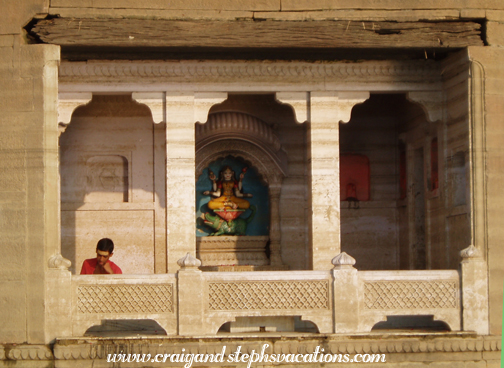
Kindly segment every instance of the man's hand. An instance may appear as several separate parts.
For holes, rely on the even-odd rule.
[[[114,272],[111,267],[109,262],[107,262],[103,267],[104,271],[105,271],[104,273],[110,274],[114,274]]]
[[[111,267],[109,262],[107,261],[103,266],[98,263],[96,266],[94,273],[95,274],[114,274],[114,272]]]

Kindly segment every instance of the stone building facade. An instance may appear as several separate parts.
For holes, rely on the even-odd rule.
[[[496,367],[500,365],[503,287],[501,170],[504,162],[502,119],[504,67],[504,5],[498,0],[425,2],[390,0],[375,3],[364,1],[146,1],[142,2],[74,0],[3,0],[0,27],[0,205],[1,257],[0,264],[0,363],[4,366],[107,366],[106,354],[118,352],[170,353],[181,347],[208,354],[239,343],[249,352],[268,342],[272,352],[311,353],[316,345],[335,353],[386,353],[391,366],[419,365]],[[249,233],[212,236],[201,225],[209,173],[229,164],[245,172],[244,187],[252,193]],[[113,259],[123,268],[124,276],[79,276],[80,263],[93,255],[97,239],[113,237],[117,248]],[[93,330],[108,323],[131,324],[114,338],[93,336]],[[133,331],[153,322],[164,336],[134,337]]]

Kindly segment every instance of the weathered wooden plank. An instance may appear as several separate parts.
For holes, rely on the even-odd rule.
[[[41,20],[30,30],[44,42],[66,46],[166,47],[205,47],[228,48],[375,48],[383,47],[394,48],[412,47],[421,48],[452,48],[484,45],[481,36],[480,24],[473,22],[398,22],[312,21],[299,22],[293,21],[183,21],[139,19],[78,19],[57,18],[49,20]]]

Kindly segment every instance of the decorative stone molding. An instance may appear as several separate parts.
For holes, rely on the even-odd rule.
[[[480,250],[473,245],[471,245],[461,251],[460,250],[460,255],[463,259],[464,260],[473,259],[477,259],[482,258],[482,255]]]
[[[166,122],[166,96],[164,92],[133,92],[132,95],[133,100],[137,101],[137,102],[148,106],[151,111],[153,120],[155,124]]]
[[[309,120],[309,113],[308,115],[309,107],[309,96],[308,92],[276,92],[276,99],[281,103],[290,105],[293,109],[298,123],[303,123]]]
[[[75,109],[80,106],[88,104],[92,99],[92,93],[86,92],[79,93],[76,92],[72,93],[58,93],[58,114],[59,132],[60,136],[65,130],[70,123],[72,115]]]
[[[236,61],[232,62],[194,61],[186,61],[182,63],[177,61],[153,62],[146,61],[82,62],[68,62],[62,61],[59,70],[60,83],[73,83],[80,81],[88,83],[103,82],[109,80],[120,81],[124,83],[140,78],[157,83],[163,83],[167,80],[179,82],[203,84],[216,82],[218,80],[222,83],[235,82],[240,79],[253,80],[259,80],[280,78],[310,84],[326,83],[328,79],[343,80],[360,81],[397,82],[398,78],[419,83],[435,83],[441,80],[441,70],[435,62],[421,61],[380,61],[353,63],[337,62],[252,62]]]
[[[486,167],[486,142],[485,101],[485,71],[481,63],[471,59],[469,81],[470,97],[470,129],[471,133],[470,137],[471,141],[470,174],[471,212],[472,244],[476,246],[482,252],[484,257],[486,258],[485,252],[487,248],[487,226],[488,222],[487,218]]]
[[[51,269],[56,269],[67,270],[70,266],[71,268],[71,261],[65,258],[60,254],[58,254],[49,258],[48,263],[48,267]]]
[[[426,114],[427,119],[432,123],[443,120],[443,108],[445,101],[445,97],[443,92],[427,91],[417,91],[413,92],[410,92],[406,94],[407,99],[412,102],[419,104],[422,108]]]
[[[395,337],[390,334],[385,335],[375,334],[374,338],[358,335],[358,339],[352,339],[346,336],[338,338],[332,338],[328,340],[327,336],[304,338],[284,336],[274,339],[262,338],[259,342],[257,337],[250,340],[244,338],[239,341],[227,341],[225,358],[231,353],[235,352],[238,345],[242,346],[241,351],[245,354],[260,351],[264,343],[270,346],[265,350],[265,354],[311,354],[317,346],[324,346],[325,353],[336,354],[412,354],[441,353],[452,354],[469,353],[472,361],[475,353],[499,353],[501,349],[501,336],[476,336],[463,334],[451,334],[447,337],[436,334],[431,335],[423,333],[419,335],[412,333]],[[180,354],[180,345],[172,343],[174,341],[180,343],[182,338],[184,343],[191,347],[191,353],[216,354],[222,352],[222,338],[184,338],[178,337],[174,340],[169,338],[150,340],[144,337],[137,340],[129,338],[126,344],[124,339],[114,339],[115,344],[110,344],[105,347],[101,341],[90,341],[81,339],[73,340],[58,339],[54,347],[54,359],[59,360],[72,360],[106,359],[108,354],[149,353],[154,356],[159,353],[164,354]],[[461,361],[462,357],[458,356],[456,360]],[[404,362],[404,355],[400,360]],[[450,359],[445,356],[444,360]]]
[[[53,360],[54,358],[52,351],[50,347],[45,345],[17,345],[9,349],[6,349],[5,356],[7,359],[16,361],[23,360],[28,361]]]
[[[184,256],[184,257],[178,260],[177,263],[181,268],[182,270],[185,269],[195,269],[201,266],[201,261],[188,253]]]
[[[334,266],[334,269],[347,268],[353,268],[356,262],[356,260],[345,252],[341,252],[341,253],[334,257],[331,262]]]

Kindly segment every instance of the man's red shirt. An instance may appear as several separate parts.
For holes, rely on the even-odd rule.
[[[96,268],[97,264],[97,259],[95,258],[91,258],[93,259],[87,259],[83,262],[80,274],[82,275],[93,274]],[[113,270],[114,274],[122,274],[122,271],[116,264],[109,260],[108,262]]]

